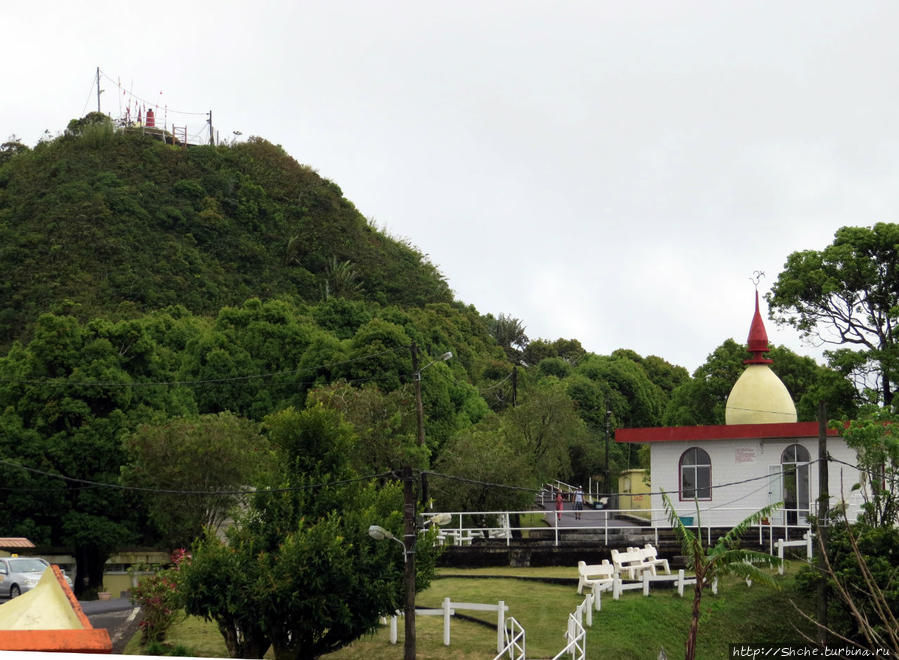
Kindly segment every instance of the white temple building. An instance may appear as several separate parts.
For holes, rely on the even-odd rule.
[[[783,502],[783,508],[769,521],[773,526],[806,527],[810,515],[816,514],[819,489],[818,465],[819,427],[818,422],[798,422],[794,403],[786,387],[769,365],[773,362],[762,355],[769,350],[767,335],[759,310],[758,292],[747,345],[752,357],[746,361],[746,368],[733,387],[727,401],[724,425],[618,429],[615,435],[616,442],[646,443],[650,445],[651,504],[653,525],[667,525],[661,493],[666,492],[682,517],[695,518],[698,501],[700,522],[704,526],[730,527],[769,504]],[[860,491],[851,489],[859,480],[856,454],[834,430],[827,430],[826,451],[834,460],[828,464],[828,484],[831,507],[846,500],[850,520],[855,520],[862,502]],[[790,530],[788,536],[796,536],[796,530]]]

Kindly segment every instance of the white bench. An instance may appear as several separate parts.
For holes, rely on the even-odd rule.
[[[483,538],[483,533],[479,530],[463,529],[465,530],[453,529],[447,529],[441,528],[437,536],[437,543],[444,545],[449,542],[453,545],[471,545],[473,539],[478,538]]]
[[[649,571],[653,576],[656,575],[655,566],[652,562],[646,561],[642,552],[638,550],[622,552],[612,548],[611,553],[612,562],[616,576],[621,577],[625,576],[631,580],[639,579],[642,575],[644,571]]]
[[[666,574],[670,575],[671,571],[669,566],[668,559],[657,557],[657,549],[650,543],[646,543],[643,548],[637,547],[628,547],[628,552],[634,552],[639,553],[642,557],[642,561],[650,563],[655,567],[659,566],[664,568]],[[653,569],[653,575],[656,575],[656,571]]]
[[[614,566],[607,561],[609,560],[603,560],[602,564],[595,564],[589,565],[582,561],[578,561],[578,576],[579,578],[577,592],[581,594],[585,586],[589,586],[593,587],[595,592],[597,587],[604,588],[609,588],[612,584],[615,572]]]

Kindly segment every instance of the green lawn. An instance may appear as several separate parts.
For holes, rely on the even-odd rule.
[[[417,597],[419,607],[440,607],[444,596],[456,601],[495,603],[502,599],[510,608],[509,612],[526,628],[528,658],[551,657],[562,649],[568,616],[584,598],[576,594],[574,579],[570,585],[555,585],[520,577],[575,577],[576,569],[568,567],[523,569],[501,568],[475,569],[444,569],[443,574],[472,576],[435,578],[430,588]],[[811,634],[811,627],[795,611],[791,599],[808,612],[812,607],[793,591],[794,565],[780,581],[782,589],[778,591],[755,584],[749,589],[743,581],[725,580],[717,596],[704,595],[697,658],[710,660],[727,657],[729,642],[797,642],[803,639],[792,623]],[[594,613],[593,627],[588,629],[587,649],[589,658],[655,659],[663,646],[671,659],[681,657],[689,625],[692,591],[687,589],[683,598],[678,597],[675,590],[658,586],[647,599],[638,591],[626,592],[618,602],[603,593],[602,611]],[[493,658],[496,644],[495,613],[461,612],[484,621],[488,626],[453,618],[451,625],[451,647],[443,646],[443,622],[440,616],[417,616],[417,656],[422,659]],[[403,657],[403,620],[398,620],[398,645],[389,644],[387,626],[328,657],[333,660],[364,658],[368,660],[395,660]],[[184,644],[194,655],[226,655],[225,647],[213,624],[191,619],[171,631],[169,642]],[[130,645],[128,653],[143,652],[136,644]]]

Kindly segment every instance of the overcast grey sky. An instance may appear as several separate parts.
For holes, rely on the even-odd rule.
[[[223,139],[236,131],[266,138],[338,184],[360,211],[394,236],[409,239],[442,270],[458,299],[484,312],[521,318],[531,338],[577,338],[590,351],[604,354],[622,346],[694,369],[727,337],[745,341],[753,309],[752,271],[768,273],[759,288],[764,294],[793,250],[824,248],[838,227],[896,220],[899,197],[899,38],[899,3],[806,1],[532,2],[526,0],[429,2],[268,1],[246,2],[51,2],[32,0],[0,8],[5,33],[0,45],[4,87],[0,116],[0,140],[14,134],[30,146],[96,107],[95,67],[136,95],[164,107],[156,116],[200,132],[208,109]],[[767,322],[770,341],[813,355],[792,332]],[[104,78],[103,110],[116,116],[129,98]]]

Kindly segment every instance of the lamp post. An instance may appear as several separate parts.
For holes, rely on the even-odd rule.
[[[370,525],[368,531],[369,536],[377,541],[388,539],[397,542],[403,548],[404,568],[405,613],[404,620],[405,631],[404,648],[404,660],[416,660],[415,607],[415,548],[416,536],[414,510],[414,497],[412,493],[412,482],[411,468],[406,467],[403,472],[404,482],[404,540],[399,539],[383,527],[376,525]],[[431,521],[439,525],[447,524],[450,520],[450,514],[439,514],[432,517]]]
[[[444,353],[437,359],[433,360],[423,367],[419,368],[419,358],[417,344],[413,341],[410,347],[412,359],[413,379],[415,389],[417,422],[417,435],[419,447],[424,447],[425,443],[423,408],[421,388],[421,374],[425,369],[434,364],[441,361],[447,361],[453,357],[452,352],[448,351]],[[422,490],[421,497],[423,506],[427,506],[428,498],[427,476],[423,473],[421,476],[422,484]]]

